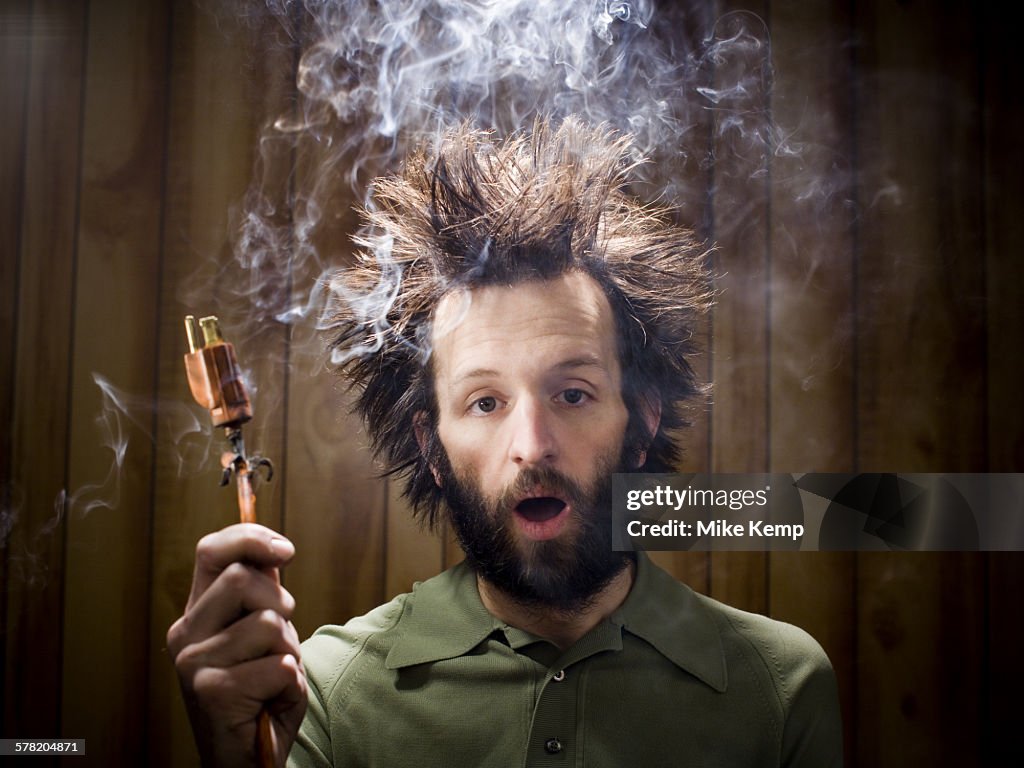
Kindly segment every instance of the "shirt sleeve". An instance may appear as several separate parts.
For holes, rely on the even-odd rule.
[[[333,718],[343,704],[339,694],[339,684],[359,657],[370,638],[391,628],[402,613],[406,595],[402,595],[361,617],[352,619],[344,626],[329,625],[320,628],[302,644],[302,658],[308,685],[307,711],[289,755],[287,763],[288,768],[334,768],[337,760],[346,762],[345,752],[339,749],[332,736],[337,729],[332,727]]]
[[[308,680],[308,699],[307,710],[296,739],[289,754],[287,762],[288,768],[330,768],[332,764],[330,756],[331,752],[327,711],[319,689],[312,680]]]
[[[798,658],[792,659],[787,676],[787,708],[783,733],[781,764],[785,768],[841,768],[843,761],[842,726],[836,679],[831,663],[822,649],[808,634],[797,646],[800,650]]]

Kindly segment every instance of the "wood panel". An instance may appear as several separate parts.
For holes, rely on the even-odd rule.
[[[965,3],[948,5],[940,15],[919,5],[864,4],[856,9],[863,77],[857,106],[861,217],[857,305],[860,311],[858,358],[858,467],[865,471],[978,471],[986,467],[985,348],[983,260],[975,257],[983,248],[977,151],[981,138],[976,89],[979,75],[978,51],[970,46],[949,46],[949,39],[972,39],[978,30],[978,15]],[[865,765],[977,765],[981,718],[983,568],[981,560],[971,555],[858,555],[858,763]]]
[[[1021,658],[1021,643],[1024,636],[1024,615],[1020,608],[1024,585],[1024,556],[1019,552],[990,553],[988,560],[988,593],[985,606],[987,623],[978,630],[984,630],[986,666],[984,683],[985,698],[978,702],[977,708],[981,717],[980,750],[983,765],[1003,767],[1016,766],[1024,762],[1024,742],[1019,735],[1020,692],[1024,686],[1024,662]]]
[[[360,424],[349,412],[351,403],[324,372],[310,380],[309,370],[294,373],[289,418],[289,481],[285,532],[296,545],[296,561],[286,574],[286,585],[297,600],[295,625],[304,639],[322,624],[343,622],[380,604],[385,596],[384,534],[387,504],[387,485],[375,477],[378,469],[370,459]]]
[[[853,75],[850,57],[842,54],[852,31],[848,5],[831,3],[772,2],[771,15],[774,79],[771,112],[784,145],[775,152],[772,161],[770,303],[770,467],[775,472],[852,472],[855,466],[856,438],[854,399],[854,266],[852,192],[852,109]],[[773,617],[796,624],[811,633],[824,647],[836,669],[842,712],[853,713],[856,704],[854,555],[847,553],[776,553],[770,554],[768,608]],[[854,720],[845,719],[846,763],[853,765]]]
[[[715,126],[714,113],[703,100],[698,100],[699,89],[714,87],[714,66],[701,64],[688,73],[687,92],[692,98],[682,99],[677,109],[688,126],[675,161],[666,175],[676,180],[676,196],[664,202],[679,209],[680,224],[694,230],[698,238],[712,246],[713,230],[713,165],[710,160],[714,150],[713,133]],[[679,472],[709,472],[711,464],[711,403],[715,396],[713,389],[705,397],[697,398],[687,407],[686,417],[691,424],[680,433],[682,455],[677,467]],[[693,52],[699,57],[711,33],[717,17],[715,8],[710,5],[705,8],[694,9],[677,6],[663,9],[662,21],[671,32],[664,34],[671,37],[675,51]],[[705,552],[651,552],[651,559],[682,582],[706,594],[710,589],[710,554]],[[690,361],[700,384],[713,386],[711,314],[699,319],[695,332],[699,351]],[[714,259],[708,256],[709,267]]]
[[[966,46],[950,48],[945,36],[975,33],[979,20],[963,3],[938,15],[923,7],[905,6],[884,14],[868,3],[860,23],[865,71],[860,100],[858,150],[861,166],[861,231],[859,368],[860,468],[865,471],[944,471],[984,469],[986,455],[985,382],[985,300],[984,261],[976,256],[984,250],[978,146],[982,138],[976,92],[979,73],[978,52]]]
[[[388,482],[379,476],[381,468],[372,458],[364,428],[352,411],[355,395],[332,373],[324,370],[324,338],[315,328],[316,316],[298,322],[295,333],[303,340],[295,345],[289,381],[290,392],[288,426],[289,495],[286,500],[287,530],[299,553],[287,576],[287,585],[297,599],[296,625],[303,638],[323,624],[337,624],[373,609],[385,599],[387,588]],[[359,225],[352,207],[359,201],[346,182],[352,156],[338,153],[346,138],[334,135],[330,126],[324,126],[325,136],[311,135],[300,141],[296,151],[293,212],[296,228],[303,230],[306,253],[299,254],[291,301],[302,306],[307,296],[324,288],[319,284],[322,269],[341,267],[352,258],[351,236]],[[303,45],[311,45],[321,32],[306,18]],[[300,102],[298,112],[310,106]]]
[[[970,553],[863,553],[858,556],[858,629],[856,662],[858,666],[857,764],[877,766],[917,765],[964,766],[981,765],[982,692],[984,641],[983,559]]]
[[[192,402],[181,365],[185,346],[182,319],[186,313],[220,315],[226,337],[235,343],[239,359],[249,378],[256,416],[247,437],[248,449],[276,458],[283,454],[280,435],[283,408],[274,404],[277,393],[268,374],[283,357],[284,332],[276,327],[249,327],[245,322],[238,275],[232,268],[231,243],[234,225],[228,214],[243,198],[253,173],[260,129],[267,114],[282,107],[279,83],[276,38],[255,18],[246,19],[187,3],[174,3],[170,44],[174,53],[170,70],[162,274],[158,334],[158,398],[164,416],[157,431],[157,465],[152,532],[151,621],[150,648],[163,649],[167,629],[184,607],[191,576],[195,543],[203,535],[239,519],[233,492],[218,487],[220,472],[218,457],[226,447],[222,434],[210,434],[208,414],[197,408],[195,425],[188,431],[181,407]],[[157,766],[195,763],[195,751],[173,669],[165,654],[154,652],[151,658],[147,764]],[[257,517],[274,526],[280,522],[280,479],[260,488]]]
[[[67,488],[67,445],[71,352],[68,338],[72,327],[75,263],[75,237],[78,203],[77,192],[85,3],[40,1],[32,4],[29,94],[26,106],[24,176],[19,266],[11,453],[12,511],[19,516],[8,541],[5,683],[4,733],[59,735],[65,492]]]
[[[984,233],[986,314],[987,392],[988,465],[993,472],[1024,472],[1024,410],[1020,406],[1021,382],[1024,378],[1024,359],[1020,353],[1024,332],[1024,276],[1021,263],[1021,245],[1024,240],[1024,173],[1024,151],[1020,139],[1024,129],[1024,89],[1019,67],[1006,64],[1016,59],[1018,38],[994,9],[984,9],[982,51],[984,69],[981,83],[984,130],[981,159],[984,176]]]
[[[28,95],[32,21],[30,0],[8,4],[6,13],[0,15],[0,103],[7,105],[10,117],[0,134],[0,372],[0,525],[0,614],[4,628],[0,635],[0,720],[6,725],[7,695],[6,677],[8,664],[7,643],[8,602],[12,588],[7,539],[16,511],[13,503],[18,494],[12,492],[12,443],[13,397],[16,379],[16,326],[19,298],[19,269],[22,211],[25,176],[26,107]]]
[[[151,650],[148,643],[150,536],[149,506],[152,495],[155,350],[152,340],[157,321],[163,158],[167,4],[115,0],[93,1],[89,8],[77,269],[75,283],[70,449],[63,663],[62,733],[86,739],[89,755],[102,755],[111,765],[145,763],[146,678]],[[121,402],[110,402],[94,382],[97,373],[117,389]],[[96,706],[100,693],[118,691]]]
[[[1024,377],[1024,362],[1019,352],[1024,344],[1024,281],[1020,257],[1024,234],[1024,150],[1019,139],[1024,132],[1024,94],[1019,67],[1006,64],[1016,60],[1018,38],[995,8],[984,8],[981,48],[984,64],[982,87],[984,98],[984,190],[987,315],[987,381],[989,470],[999,472],[1024,471],[1024,410],[1020,406],[1020,383]],[[982,702],[983,720],[982,745],[983,763],[992,766],[1010,766],[1024,764],[1024,739],[1019,738],[1019,692],[1024,689],[1024,661],[1019,653],[1024,632],[1024,615],[1019,607],[1024,589],[1024,552],[989,554],[986,635],[990,643],[986,661],[987,700]]]
[[[736,40],[714,58],[713,87],[725,94],[723,100],[709,104],[713,117],[712,235],[719,248],[713,263],[719,297],[712,316],[714,401],[711,419],[711,470],[715,472],[765,472],[769,467],[768,382],[769,343],[767,282],[770,272],[770,176],[771,66],[766,4],[723,4],[712,38],[717,42]],[[710,596],[746,610],[767,612],[767,556],[763,553],[716,552],[710,555]]]
[[[299,601],[300,633],[362,612],[462,557],[449,533],[433,540],[411,523],[393,483],[380,480],[348,397],[318,366],[309,324],[284,329],[274,312],[309,289],[315,277],[285,241],[284,258],[241,271],[229,244],[258,160],[273,224],[288,232],[322,149],[257,140],[267,118],[289,109],[298,41],[258,10],[241,19],[224,4],[11,1],[0,14],[0,98],[8,115],[0,135],[0,514],[21,516],[2,552],[3,736],[85,736],[95,760],[157,766],[194,764],[195,756],[163,634],[184,605],[197,538],[235,519],[234,494],[217,488],[220,435],[182,431],[189,402],[181,367],[183,313],[218,311],[256,388],[250,447],[275,459],[279,476],[260,491],[259,516],[294,539],[299,554],[284,579]],[[743,21],[771,45],[775,72],[762,68],[764,50],[716,61],[702,85],[722,88],[743,73],[757,75],[739,113],[764,129],[772,119],[802,150],[798,158],[763,153],[728,127],[724,105],[703,102],[713,154],[706,213],[690,194],[685,215],[721,244],[715,263],[721,297],[708,329],[716,391],[711,416],[688,434],[684,470],[1024,471],[1024,413],[1019,398],[1024,295],[1019,263],[1023,109],[1013,29],[992,11],[954,2],[938,10],[915,3],[776,3],[736,15],[733,3],[686,13],[684,34],[700,40],[715,17],[723,40]],[[661,554],[654,558],[703,592],[807,627],[829,651],[839,675],[850,765],[1018,765],[1024,758],[1015,729],[1018,691],[1024,683],[1019,602],[1024,561],[1020,554]],[[110,460],[95,423],[100,403],[94,370],[140,401],[115,509],[85,510]],[[337,193],[321,235],[325,259],[348,259],[351,193]],[[807,173],[828,184],[811,216],[798,194]],[[155,446],[144,435],[156,397]],[[260,278],[257,294],[238,290],[250,273]],[[71,494],[67,515],[54,514],[61,491]],[[842,196],[844,173],[857,181],[854,196]]]
[[[388,482],[389,493],[387,517],[387,533],[385,591],[387,598],[411,590],[414,583],[428,578],[442,571],[444,567],[444,543],[440,537],[425,530],[412,517],[411,507],[401,495],[400,483]]]

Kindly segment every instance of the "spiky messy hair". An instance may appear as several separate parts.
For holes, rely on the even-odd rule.
[[[362,212],[366,223],[355,265],[340,272],[333,281],[340,296],[357,298],[339,301],[332,347],[342,360],[339,370],[359,392],[356,408],[366,423],[374,450],[388,474],[402,475],[414,512],[433,526],[443,502],[429,467],[438,454],[437,407],[428,353],[432,315],[444,295],[453,290],[548,279],[572,272],[586,273],[601,286],[614,312],[623,380],[623,399],[631,415],[627,437],[636,453],[647,450],[643,471],[670,471],[680,451],[673,432],[685,424],[680,406],[700,391],[690,364],[694,318],[710,305],[704,249],[690,231],[668,224],[665,213],[643,205],[623,192],[629,173],[639,161],[631,155],[629,139],[603,127],[591,127],[569,117],[556,127],[541,119],[532,130],[501,141],[467,124],[447,131],[435,146],[412,152],[399,175],[377,180],[373,205]],[[661,423],[655,435],[644,434],[639,408],[644,401],[661,403]],[[422,452],[414,430],[417,418],[431,438]]]

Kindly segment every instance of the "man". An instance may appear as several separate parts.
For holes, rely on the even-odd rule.
[[[833,671],[818,644],[797,628],[723,606],[680,585],[646,559],[611,550],[611,475],[617,471],[666,471],[678,451],[670,433],[682,425],[681,403],[699,391],[687,361],[693,318],[708,305],[702,252],[692,238],[622,192],[630,164],[628,142],[570,119],[500,143],[465,126],[447,134],[434,153],[413,154],[400,177],[380,181],[359,264],[341,276],[345,294],[334,345],[343,356],[342,371],[360,390],[359,406],[378,454],[391,472],[405,475],[412,507],[431,525],[446,513],[467,555],[464,563],[344,626],[323,627],[301,647],[288,619],[295,601],[279,584],[276,570],[294,554],[289,542],[260,526],[233,526],[200,541],[189,606],[167,634],[204,761],[212,765],[252,765],[257,716],[264,707],[272,714],[277,760],[296,766],[661,766],[829,766],[841,763],[841,732]],[[394,300],[373,312],[360,298],[385,294]],[[385,277],[401,273],[396,291],[379,290]]]

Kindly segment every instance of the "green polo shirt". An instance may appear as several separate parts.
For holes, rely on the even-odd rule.
[[[565,652],[541,638],[507,625],[489,614],[480,600],[473,572],[463,564],[416,586],[414,590],[343,626],[324,626],[302,645],[303,660],[309,681],[309,707],[288,766],[379,766],[387,768],[550,766],[624,767],[687,766],[828,768],[841,765],[841,727],[834,674],[825,653],[809,635],[796,627],[719,604],[679,583],[640,554],[634,588],[619,609]]]

